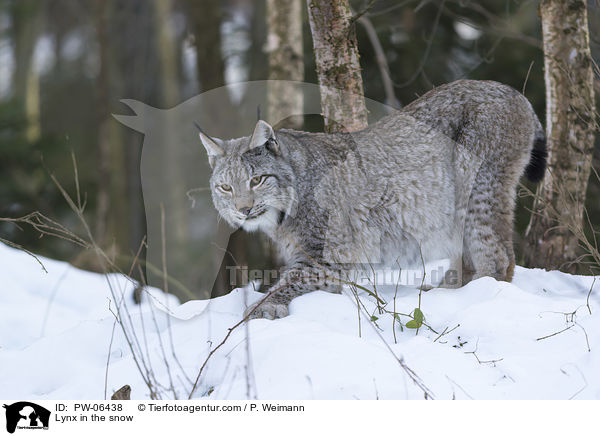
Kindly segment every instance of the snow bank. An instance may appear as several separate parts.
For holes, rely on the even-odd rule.
[[[212,356],[200,378],[194,397],[217,399],[367,399],[422,399],[424,394],[398,362],[398,358],[413,370],[436,399],[600,399],[600,279],[592,290],[593,278],[518,268],[512,284],[483,277],[458,290],[434,289],[423,294],[421,306],[428,328],[400,330],[390,314],[379,314],[373,297],[362,295],[360,317],[355,298],[349,293],[339,296],[316,291],[293,300],[289,317],[276,321],[254,320],[233,330],[224,345]],[[132,387],[132,399],[146,399],[150,394],[137,366],[152,379],[161,398],[187,398],[201,366],[241,317],[246,305],[259,299],[261,294],[241,288],[210,302],[193,301],[180,305],[177,299],[153,288],[145,292],[143,305],[133,304],[134,283],[116,275],[104,276],[78,270],[64,263],[42,258],[47,273],[27,254],[0,244],[0,397],[7,400],[76,399],[102,399],[112,393],[126,383]],[[396,312],[410,313],[418,304],[418,291],[413,288],[400,288],[395,299]],[[137,360],[113,314],[119,305]],[[380,292],[390,311],[394,304],[394,290]],[[369,319],[372,314],[379,318],[373,323]]]

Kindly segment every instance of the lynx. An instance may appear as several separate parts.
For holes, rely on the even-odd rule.
[[[214,204],[220,215],[232,226],[266,233],[277,247],[285,263],[280,279],[268,292],[270,296],[258,306],[249,309],[250,317],[277,318],[287,316],[289,302],[298,295],[319,289],[331,292],[340,292],[340,281],[314,278],[314,270],[345,272],[368,265],[398,264],[402,266],[448,258],[452,269],[460,272],[458,286],[482,276],[508,281],[512,279],[515,263],[512,236],[516,186],[523,173],[532,181],[542,180],[546,162],[545,134],[528,100],[514,89],[496,82],[461,80],[435,88],[407,106],[358,132],[328,134],[278,129],[259,119],[252,136],[228,140],[214,138],[200,131],[200,139],[207,152],[212,172],[210,184]]]

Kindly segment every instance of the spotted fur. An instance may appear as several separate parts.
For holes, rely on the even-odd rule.
[[[462,80],[435,88],[403,109],[382,119],[359,132],[330,134],[285,130],[274,131],[266,122],[260,121],[250,137],[222,140],[200,134],[213,168],[211,183],[214,204],[222,217],[232,226],[266,233],[278,247],[286,267],[279,282],[272,289],[271,296],[251,316],[272,318],[286,316],[288,303],[298,295],[317,289],[339,292],[339,282],[316,277],[315,271],[350,271],[368,265],[399,264],[403,267],[442,258],[447,258],[460,273],[461,283],[483,276],[510,281],[514,270],[514,253],[512,244],[513,216],[516,187],[526,168],[529,176],[538,180],[544,169],[543,130],[529,102],[514,89],[496,82]]]

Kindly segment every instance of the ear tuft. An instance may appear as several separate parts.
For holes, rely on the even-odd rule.
[[[199,131],[199,136],[201,141],[207,152],[208,157],[210,166],[213,167],[214,165],[214,158],[225,155],[222,145],[223,145],[223,141],[217,138],[211,137],[202,131],[202,130],[196,122],[195,124]]]

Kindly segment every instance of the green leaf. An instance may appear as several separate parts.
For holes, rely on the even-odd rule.
[[[422,312],[419,308],[414,308],[413,320],[408,321],[405,325],[408,328],[412,329],[416,329],[420,328],[423,324],[424,318],[424,316]]]
[[[415,308],[414,313],[414,319],[419,326],[421,326],[424,320],[424,316],[422,312],[419,308]]]
[[[405,328],[406,327],[410,329],[416,329],[420,327],[420,325],[414,320],[410,320],[405,324]]]
[[[378,320],[379,318],[377,316],[373,315],[371,317],[371,321],[374,322]]]

